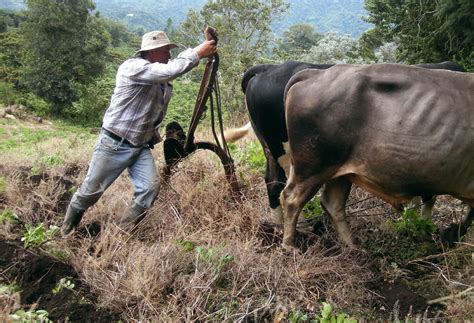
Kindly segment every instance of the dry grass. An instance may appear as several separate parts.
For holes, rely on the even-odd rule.
[[[198,152],[181,163],[172,177],[170,185],[161,188],[160,195],[146,218],[132,235],[121,233],[115,224],[132,196],[132,188],[126,174],[122,175],[87,213],[81,224],[80,230],[97,222],[101,225],[100,235],[85,234],[66,239],[55,238],[55,245],[70,252],[69,260],[77,270],[81,280],[88,285],[96,296],[99,307],[116,309],[128,321],[254,321],[287,319],[291,313],[298,311],[314,315],[319,313],[322,301],[331,302],[335,313],[348,313],[353,317],[370,319],[375,317],[381,297],[369,287],[371,281],[384,278],[393,280],[410,277],[412,269],[429,267],[432,273],[429,282],[445,293],[449,291],[455,294],[467,285],[472,287],[472,237],[454,253],[446,253],[441,265],[429,258],[414,261],[411,268],[392,268],[391,263],[383,264],[383,258],[361,250],[346,250],[333,240],[331,230],[321,237],[308,237],[308,249],[302,254],[286,254],[279,246],[280,232],[273,226],[266,225],[270,215],[263,178],[251,172],[239,172],[238,177],[242,186],[242,201],[231,199],[221,164],[215,156],[207,152]],[[76,152],[65,159],[67,164],[45,170],[42,174],[32,177],[28,169],[20,168],[10,163],[3,166],[2,172],[7,179],[6,203],[19,217],[23,223],[39,223],[60,225],[73,187],[77,187],[84,178],[92,145],[67,144],[63,145],[68,152],[75,146]],[[363,206],[354,204],[348,211],[357,215],[350,217],[352,229],[359,238],[374,236],[374,241],[383,243],[392,237],[385,235],[384,226],[387,216],[369,216],[362,210],[373,204],[372,215],[391,211],[378,201],[368,200]],[[473,316],[472,297],[450,300],[444,313],[445,317],[460,318]],[[445,207],[444,200],[439,203],[437,217],[449,215],[453,208]],[[160,144],[153,151],[158,164],[163,164],[162,148]],[[366,198],[368,194],[355,189],[352,196],[355,201]],[[0,234],[7,236],[5,230],[1,228]],[[238,171],[246,167],[237,165]],[[382,269],[374,271],[374,265]],[[455,203],[454,208],[463,207]]]

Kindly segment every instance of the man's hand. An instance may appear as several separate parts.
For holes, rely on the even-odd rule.
[[[214,40],[206,40],[196,47],[195,48],[200,59],[213,56],[217,51],[217,47]]]

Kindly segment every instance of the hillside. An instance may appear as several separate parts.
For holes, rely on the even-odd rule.
[[[280,34],[293,24],[302,23],[308,23],[313,24],[318,32],[323,32],[333,31],[357,37],[370,26],[361,19],[366,14],[363,6],[364,0],[290,0],[290,9],[285,18],[274,23],[275,34]],[[160,1],[150,0],[143,0],[139,2],[135,0],[95,0],[97,10],[101,12],[103,16],[125,23],[133,30],[140,34],[145,30],[164,28],[169,17],[175,25],[183,21],[190,9],[198,10],[208,0],[164,0]],[[23,0],[0,0],[0,7],[15,10],[20,10],[25,7]]]

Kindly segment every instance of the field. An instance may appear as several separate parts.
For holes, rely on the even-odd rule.
[[[474,253],[472,231],[452,248],[443,247],[431,223],[409,210],[402,215],[395,212],[387,205],[357,188],[353,188],[347,212],[358,249],[347,249],[340,244],[316,200],[306,209],[307,224],[298,237],[301,253],[290,254],[281,249],[282,230],[272,223],[263,178],[263,154],[255,138],[249,138],[231,146],[243,197],[237,200],[231,197],[221,164],[215,155],[201,151],[187,158],[177,167],[169,185],[162,185],[160,193],[148,215],[133,234],[122,233],[115,224],[132,197],[132,187],[125,172],[86,214],[75,234],[65,240],[58,232],[69,200],[85,175],[98,131],[53,121],[39,121],[20,111],[12,118],[0,118],[0,321],[51,320],[56,321],[228,321],[307,322],[402,321],[468,321],[474,319]],[[437,227],[446,227],[467,211],[467,206],[447,196],[440,196],[435,205],[433,221]],[[163,166],[162,143],[152,150],[158,165]],[[210,131],[200,128],[196,138],[209,139]]]

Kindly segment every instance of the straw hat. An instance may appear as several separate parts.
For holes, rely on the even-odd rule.
[[[137,51],[139,52],[146,51],[162,47],[169,45],[170,49],[178,47],[177,45],[171,42],[165,32],[161,31],[152,31],[143,35],[141,44],[141,48]]]

